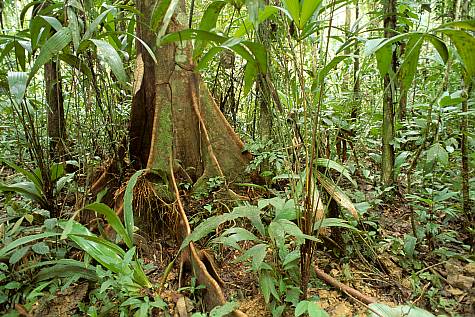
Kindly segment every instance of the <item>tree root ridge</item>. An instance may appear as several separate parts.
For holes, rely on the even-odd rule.
[[[182,261],[185,262],[189,261],[191,265],[199,283],[205,285],[206,289],[203,295],[207,311],[215,307],[223,305],[227,302],[226,301],[224,294],[217,280],[221,280],[220,279],[211,262],[210,272],[203,261],[205,258],[204,253],[196,248],[193,242],[190,243],[183,254]],[[181,228],[179,228],[182,235],[183,240],[191,234],[191,228],[184,209],[173,172],[172,159],[170,158],[171,179],[173,188],[176,196],[178,208],[178,212],[180,219],[179,224]],[[229,316],[242,317],[248,316],[239,310],[234,310]]]

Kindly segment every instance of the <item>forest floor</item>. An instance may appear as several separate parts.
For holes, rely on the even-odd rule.
[[[475,316],[475,262],[466,261],[470,256],[457,240],[446,240],[442,246],[433,245],[431,250],[425,243],[417,248],[413,259],[409,259],[400,252],[401,246],[395,247],[395,242],[403,240],[404,236],[412,232],[410,217],[411,211],[403,201],[389,205],[380,204],[379,209],[371,212],[378,223],[377,236],[373,241],[388,242],[386,247],[378,248],[368,245],[373,256],[363,255],[357,247],[350,254],[342,248],[320,244],[314,256],[314,264],[337,280],[382,303],[392,306],[403,304],[412,304],[430,311],[436,315],[459,316]],[[271,316],[259,288],[259,283],[256,274],[249,271],[245,263],[234,261],[242,254],[238,251],[224,246],[210,251],[216,258],[216,270],[223,282],[222,287],[227,299],[238,301],[240,310],[251,317]],[[189,272],[182,273],[176,264],[167,276],[160,295],[167,304],[170,312],[173,316],[184,317],[178,306],[184,302],[188,304],[186,310],[196,312],[203,311],[198,285],[193,281]],[[331,316],[369,316],[367,305],[324,283],[312,276],[308,296],[312,298],[318,298],[318,304]],[[138,244],[144,262],[153,264],[156,268],[148,274],[151,280],[158,285],[163,282],[163,273],[178,251],[178,246],[175,238],[171,236],[163,236],[158,238],[148,239]],[[48,303],[49,307],[61,306],[63,311],[72,310],[86,295],[87,287],[78,284],[70,287],[70,293],[57,297],[58,301]],[[212,202],[211,198],[207,200],[195,201],[189,198],[187,210],[202,210],[204,206]],[[459,223],[449,223],[450,229],[459,233],[458,239],[465,239]],[[445,254],[437,254],[432,251],[437,247],[441,250],[447,250]],[[289,310],[283,316],[294,316]],[[0,198],[0,211],[4,206]],[[37,314],[24,316],[42,316]],[[21,311],[21,305],[16,309]]]
[[[314,264],[336,279],[381,303],[386,304],[392,307],[404,304],[411,304],[430,311],[436,315],[459,316],[475,316],[475,262],[467,264],[460,256],[450,256],[443,260],[422,247],[417,254],[417,258],[409,261],[402,255],[390,248],[383,252],[374,250],[374,257],[370,259],[358,252],[349,256],[321,245],[315,255]],[[244,263],[235,261],[241,254],[238,250],[223,247],[218,250],[211,251],[216,257],[216,270],[224,283],[223,289],[227,298],[239,301],[239,309],[250,317],[272,316],[268,309],[259,288],[257,276],[248,270]],[[308,289],[308,298],[318,298],[318,304],[331,316],[369,316],[368,305],[322,282],[317,282]],[[405,204],[384,205],[377,211],[379,219],[378,240],[396,240],[412,233],[410,218],[411,212]],[[200,311],[200,299],[197,290],[189,287],[184,287],[179,291],[180,286],[193,284],[190,280],[190,276],[181,283],[179,268],[174,268],[167,278],[166,287],[161,296],[169,304],[170,312],[178,316],[176,306],[179,299],[184,296],[196,311]],[[153,247],[154,253],[143,256],[158,267],[156,281],[160,281],[163,270],[171,259],[163,258],[163,254],[176,254],[178,248],[172,243],[165,242],[168,248],[158,241],[159,247]],[[458,242],[443,245],[448,249],[461,251]],[[422,268],[415,271],[413,261]],[[293,316],[293,312],[287,311],[283,316]]]

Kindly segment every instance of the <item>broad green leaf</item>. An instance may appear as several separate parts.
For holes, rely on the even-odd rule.
[[[72,38],[71,32],[68,27],[64,27],[47,40],[45,44],[41,48],[40,53],[34,64],[29,76],[28,81],[30,81],[39,69],[45,64],[50,61],[52,57],[60,52],[71,42]]]
[[[271,276],[269,272],[265,271],[259,276],[259,284],[266,303],[268,304],[270,301],[270,295],[273,295],[275,299],[280,300],[275,287],[276,283],[275,279]]]
[[[4,257],[8,252],[18,247],[31,242],[42,239],[55,236],[59,236],[60,234],[61,233],[46,232],[42,233],[30,235],[17,239],[10,243],[6,245],[1,249],[0,250],[0,258]]]
[[[266,73],[267,71],[267,51],[265,47],[262,44],[254,42],[248,41],[241,42],[252,54],[257,62],[257,64],[260,68],[261,73]]]
[[[250,220],[251,224],[256,228],[261,235],[265,235],[265,228],[262,222],[261,217],[261,211],[255,206],[250,205],[246,205],[244,206],[236,207],[234,208],[232,213],[235,213],[243,215],[245,217]]]
[[[287,265],[295,261],[300,258],[300,250],[298,249],[296,249],[294,250],[288,254],[287,255],[282,263],[282,265],[284,268],[285,270],[286,265]]]
[[[179,0],[171,0],[166,12],[165,13],[162,22],[161,27],[157,35],[157,39],[158,43],[161,43],[161,38],[165,35],[172,17],[179,2]]]
[[[145,275],[140,265],[136,261],[132,262],[130,266],[125,267],[124,265],[126,253],[118,246],[104,239],[95,236],[86,228],[82,225],[71,219],[71,220],[62,222],[61,225],[64,228],[72,224],[67,236],[79,245],[81,248],[102,265],[113,272],[128,275],[130,271],[133,271],[134,282],[143,287],[151,287],[151,283]],[[131,248],[130,253],[132,255],[136,248]],[[133,288],[137,288],[137,285],[132,285]]]
[[[7,77],[10,93],[12,96],[14,101],[19,105],[22,101],[24,97],[28,81],[28,73],[24,72],[13,72],[9,71]]]
[[[387,45],[382,47],[375,52],[376,59],[377,61],[377,67],[381,77],[384,77],[389,71],[391,65],[392,59],[392,49],[391,45]]]
[[[72,36],[72,40],[75,52],[76,51],[77,51],[79,47],[80,41],[81,40],[79,22],[76,14],[72,7],[68,6],[67,8],[68,18],[68,26],[71,31]]]
[[[299,23],[299,29],[303,29],[309,20],[315,13],[317,9],[320,5],[322,1],[323,0],[303,0],[301,6],[300,18]]]
[[[47,24],[41,17],[36,16],[31,20],[29,29],[30,33],[31,44],[34,50],[35,49],[36,50],[39,46],[45,43],[47,39],[51,36],[51,25]]]
[[[408,42],[406,48],[404,56],[404,61],[401,66],[399,70],[399,76],[401,79],[401,94],[404,94],[408,92],[412,84],[417,68],[420,53],[422,45],[424,40],[424,36],[420,34],[415,34],[414,36],[410,37]]]
[[[82,278],[89,281],[97,281],[98,279],[97,275],[94,269],[85,267],[84,262],[74,261],[78,263],[59,263],[41,270],[35,275],[34,280],[38,282],[48,280],[55,278],[64,278],[71,277],[72,274],[78,274]]]
[[[440,26],[438,27],[440,28],[435,29],[437,32],[437,29],[442,28],[442,29],[445,28],[450,27],[464,29],[468,30],[475,31],[475,19],[470,20],[458,21],[446,23]]]
[[[114,7],[110,7],[110,8],[101,13],[98,17],[96,17],[86,30],[82,40],[86,40],[90,39],[99,26],[103,21],[108,14],[111,13],[115,15],[115,13],[118,10]]]
[[[15,264],[18,262],[26,255],[30,248],[30,246],[26,246],[15,250],[15,252],[10,256],[9,261],[10,264]]]
[[[318,228],[335,227],[345,228],[357,231],[359,230],[353,226],[352,226],[345,220],[337,218],[325,218],[320,221],[318,219],[314,226],[314,230],[317,230]]]
[[[170,4],[171,0],[165,0],[161,1],[156,1],[154,7],[152,11],[150,22],[151,30],[155,32],[157,31]]]
[[[435,143],[428,149],[426,159],[428,163],[436,161],[441,163],[442,165],[446,165],[448,164],[448,160],[449,158],[448,153],[444,147],[439,143]]]
[[[292,220],[296,219],[296,208],[295,203],[293,199],[287,200],[280,197],[275,197],[270,199],[263,199],[259,200],[258,205],[259,209],[263,209],[269,205],[269,204],[273,206],[275,210],[274,220],[283,219]]]
[[[9,185],[3,184],[0,183],[0,191],[7,192],[15,192],[32,200],[40,204],[43,208],[48,205],[46,200],[42,192],[40,192],[33,182],[20,182]]]
[[[317,171],[316,176],[319,182],[336,202],[341,206],[348,210],[352,214],[355,219],[359,218],[357,211],[354,205],[348,197],[339,186],[338,186],[330,179],[321,173]]]
[[[209,317],[222,317],[227,316],[233,312],[233,311],[239,307],[238,303],[234,302],[226,302],[225,304],[221,306],[217,306],[213,308],[210,312]]]
[[[348,179],[354,187],[358,187],[356,181],[352,178],[348,169],[342,165],[332,160],[327,159],[323,158],[320,158],[316,160],[316,165],[319,166],[332,169],[340,173]]]
[[[266,244],[258,244],[254,246],[253,246],[242,255],[235,260],[235,262],[240,262],[248,260],[246,259],[251,259],[251,267],[253,271],[259,271],[264,260],[266,256],[267,252],[268,245]]]
[[[223,8],[227,2],[225,1],[213,1],[206,9],[201,20],[199,27],[199,30],[210,31],[216,27],[216,23],[220,13]],[[205,40],[200,41],[196,41],[193,53],[193,57],[196,59],[201,55],[208,42]]]
[[[395,175],[399,175],[399,172],[402,166],[406,161],[407,157],[411,154],[409,151],[404,151],[400,153],[399,153],[395,159],[394,167],[395,169]]]
[[[26,69],[26,58],[24,46],[20,45],[19,41],[15,41],[14,44],[15,53],[15,57],[19,66],[20,66],[20,70],[25,71]]]
[[[44,242],[39,242],[33,245],[32,246],[32,250],[36,253],[42,255],[48,254],[50,251],[49,246]]]
[[[282,249],[284,246],[285,242],[286,232],[284,227],[280,221],[272,221],[268,227],[268,233],[269,237],[273,240],[278,249]],[[297,234],[298,235],[302,234],[302,233],[298,227]]]
[[[3,62],[4,59],[10,52],[15,46],[15,40],[11,41],[10,41],[5,45],[3,47],[0,54],[0,62]]]
[[[436,36],[431,34],[425,34],[425,38],[432,44],[437,51],[439,55],[445,63],[447,62],[449,55],[447,47],[445,43],[440,39]]]
[[[108,206],[102,203],[93,203],[88,205],[83,209],[91,210],[99,213],[105,216],[109,225],[115,230],[124,241],[129,248],[133,247],[133,242],[127,233],[125,228],[117,215],[114,210],[113,210]]]
[[[9,282],[4,286],[3,287],[8,290],[17,289],[18,289],[23,285],[20,282],[16,281],[13,281]]]
[[[308,310],[309,317],[329,317],[328,313],[317,304],[316,302],[310,301],[307,308]]]
[[[74,179],[75,175],[75,173],[71,173],[71,174],[66,175],[57,180],[55,185],[54,192],[55,195],[59,194],[66,184],[70,182]]]
[[[295,223],[285,219],[280,219],[272,222],[269,226],[269,235],[273,238],[278,242],[283,238],[284,234],[287,234],[293,237],[310,240],[317,242],[320,240],[312,236],[304,234],[301,230]]]
[[[112,249],[105,245],[91,240],[94,238],[88,239],[83,236],[92,236],[92,234],[84,227],[80,224],[74,221],[72,228],[71,233],[68,234],[68,238],[74,241],[80,248],[86,252],[103,266],[113,272],[126,274],[129,273],[122,270],[121,265],[123,259],[121,255],[116,252],[116,250]]]
[[[127,76],[124,69],[122,61],[119,55],[115,49],[108,43],[102,40],[92,39],[90,41],[95,44],[97,48],[97,52],[99,57],[103,59],[109,66],[116,77],[123,83],[127,83]]]
[[[44,2],[44,0],[37,0],[26,4],[23,7],[22,5],[22,10],[20,13],[19,19],[20,21],[20,25],[23,26],[26,14],[27,14],[28,10],[34,7],[36,5],[45,3]]]
[[[48,16],[40,15],[39,17],[41,18],[47,23],[52,26],[55,30],[56,31],[60,31],[62,28],[63,27],[60,21],[54,17],[50,16]]]
[[[297,317],[303,314],[308,311],[308,306],[309,302],[307,300],[303,300],[298,303],[295,310],[295,317]]]
[[[190,242],[195,242],[206,236],[217,228],[217,227],[225,222],[234,220],[242,217],[248,218],[251,222],[259,231],[262,235],[264,233],[264,229],[262,223],[260,219],[260,212],[258,208],[254,206],[242,206],[234,208],[232,212],[225,214],[211,217],[201,222],[193,231],[183,242],[180,248],[180,251],[187,247]]]
[[[407,235],[407,233],[404,237],[404,249],[405,255],[409,257],[409,258],[413,258],[416,245],[417,242],[417,238],[411,235]]]
[[[280,208],[276,208],[274,220],[284,219],[287,220],[294,220],[298,217],[297,216],[296,208],[298,208],[295,204],[293,199],[292,199],[285,201],[284,205]]]
[[[247,96],[251,90],[254,84],[258,74],[258,70],[255,63],[253,62],[249,62],[249,60],[246,64],[244,72],[244,82],[243,93],[243,97]]]
[[[364,53],[365,56],[369,56],[375,53],[375,52],[379,47],[382,42],[386,39],[382,38],[375,38],[377,39],[372,39],[368,40],[365,42]]]
[[[257,28],[259,24],[259,14],[261,2],[260,0],[247,0],[245,1],[247,10],[249,17],[249,19],[254,27],[255,28]]]
[[[120,246],[105,239],[91,234],[86,234],[87,232],[82,233],[82,234],[71,231],[70,235],[73,235],[95,243],[101,245],[110,249],[114,252],[122,257],[124,257],[126,253]],[[73,225],[73,231],[74,229],[74,223]]]
[[[459,195],[459,193],[457,192],[449,192],[448,189],[444,189],[444,191],[438,193],[433,199],[433,201],[437,202],[441,202],[449,199],[455,196]]]
[[[62,163],[53,163],[50,167],[50,177],[53,182],[57,180],[65,175],[65,171],[64,164]]]
[[[384,47],[391,47],[391,45],[397,42],[404,40],[404,39],[422,33],[416,32],[412,32],[408,33],[403,33],[390,38],[380,38],[368,40],[365,44],[365,47],[364,52],[365,56],[369,56],[373,54],[379,50]]]
[[[370,317],[382,317],[380,316],[387,317],[435,317],[434,315],[420,308],[406,305],[400,305],[396,307],[391,307],[385,304],[379,303],[373,303],[368,306],[372,309],[368,311]]]
[[[299,0],[283,0],[284,4],[285,7],[290,15],[289,18],[293,21],[296,26],[300,28],[300,5]]]
[[[462,103],[463,102],[463,98],[459,95],[453,94],[450,95],[447,91],[445,93],[444,91],[441,97],[438,101],[438,105],[441,107],[444,107],[458,105]]]
[[[67,5],[71,7],[75,8],[80,12],[85,12],[85,10],[81,2],[81,0],[68,0]]]
[[[237,242],[244,241],[254,241],[258,240],[256,236],[254,234],[243,228],[237,227],[233,228],[231,228],[226,230],[221,236],[213,240],[213,242],[218,243],[222,243],[225,245],[230,246],[234,248],[239,250],[241,249]]]
[[[475,77],[475,37],[468,33],[464,31],[458,30],[442,30],[442,32],[449,36],[453,42],[461,59],[468,76],[472,79]]]
[[[146,171],[144,170],[140,170],[135,172],[129,180],[125,191],[124,198],[124,221],[126,230],[130,241],[133,241],[134,225],[133,199],[133,190],[139,177]]]

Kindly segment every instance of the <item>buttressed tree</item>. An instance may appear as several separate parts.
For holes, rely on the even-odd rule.
[[[212,176],[223,176],[230,180],[234,179],[240,175],[249,161],[249,157],[242,153],[242,143],[220,111],[201,78],[195,71],[191,55],[191,41],[186,41],[157,46],[157,35],[151,22],[153,9],[160,5],[161,0],[142,0],[137,2],[137,6],[143,15],[138,18],[137,29],[137,36],[150,46],[155,54],[157,63],[141,43],[137,42],[137,55],[134,90],[129,133],[129,149],[132,162],[135,168],[146,168],[162,177],[165,182],[170,179],[170,157],[172,160],[174,173],[185,174],[197,187]],[[169,24],[168,33],[182,30],[187,20],[184,1],[181,2]]]
[[[177,201],[180,221],[178,230],[183,238],[190,233],[190,228],[180,201],[178,190],[176,186],[175,177],[185,178],[194,184],[195,190],[200,190],[210,177],[219,176],[229,180],[237,179],[241,176],[250,158],[242,152],[243,144],[220,111],[199,74],[195,70],[191,55],[192,47],[190,40],[163,45],[157,44],[157,27],[153,25],[153,12],[162,5],[163,0],[139,0],[136,5],[141,14],[137,20],[137,36],[149,46],[155,55],[156,63],[145,46],[137,41],[137,56],[132,106],[129,133],[129,148],[132,165],[138,169],[145,168],[162,187],[171,191]],[[209,309],[225,303],[224,296],[211,267],[206,265],[206,257],[190,243],[187,254],[199,282],[207,286],[205,301]],[[181,0],[167,28],[168,33],[182,31],[188,18],[185,12],[185,2]]]

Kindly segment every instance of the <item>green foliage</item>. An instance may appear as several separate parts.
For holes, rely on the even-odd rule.
[[[400,317],[404,316],[411,317],[430,317],[434,316],[434,315],[424,310],[417,307],[413,307],[405,305],[401,305],[393,308],[381,303],[374,303],[369,305],[370,309],[370,316],[373,317],[377,316],[392,317]]]
[[[273,177],[282,173],[284,169],[284,153],[279,150],[272,149],[273,142],[274,141],[270,140],[264,143],[257,142],[246,144],[243,150],[247,150],[253,155],[253,159],[247,168],[247,172],[258,172],[260,176],[267,178]]]
[[[382,20],[388,15],[381,10],[383,2],[358,2],[359,16],[354,22],[356,2],[344,1],[333,2],[288,0],[265,6],[263,1],[230,0],[196,4],[191,29],[165,35],[179,1],[159,1],[150,13],[150,26],[141,22],[140,27],[152,30],[158,41],[149,45],[135,35],[139,13],[133,5],[99,1],[58,1],[35,8],[42,1],[2,1],[2,32],[0,39],[0,145],[2,157],[0,237],[0,307],[13,315],[14,304],[22,304],[29,312],[36,302],[53,298],[60,291],[87,280],[93,288],[80,311],[91,316],[113,314],[148,316],[166,308],[161,299],[141,290],[151,286],[134,245],[133,189],[143,171],[133,174],[124,193],[124,221],[120,220],[112,209],[98,202],[85,207],[104,218],[118,235],[114,242],[94,234],[78,222],[59,218],[72,215],[77,199],[88,195],[94,168],[120,153],[123,140],[127,139],[137,42],[145,48],[155,62],[154,46],[191,39],[194,59],[220,109],[243,138],[254,140],[245,147],[254,157],[247,171],[264,178],[265,184],[239,184],[257,204],[238,207],[228,213],[216,215],[212,207],[223,203],[209,193],[234,183],[216,176],[205,180],[204,193],[192,196],[196,201],[206,197],[205,221],[200,213],[193,217],[197,228],[181,247],[203,238],[219,228],[219,235],[212,241],[241,252],[239,259],[254,275],[271,313],[276,316],[292,305],[296,315],[326,316],[316,300],[300,301],[300,247],[304,241],[315,241],[314,233],[325,228],[350,230],[330,230],[338,248],[318,243],[313,250],[334,262],[333,253],[343,263],[365,261],[376,262],[376,254],[393,258],[410,284],[413,300],[446,315],[462,314],[463,297],[447,296],[447,281],[428,268],[453,258],[471,262],[472,214],[462,211],[462,161],[474,170],[473,93],[468,88],[475,75],[474,20],[450,21],[454,15],[468,20],[474,10],[465,12],[458,1],[454,13],[447,2],[423,3],[407,1],[398,4],[396,36],[383,39]],[[53,160],[47,128],[51,108],[46,101],[45,64],[56,63],[65,107],[65,157]],[[393,102],[396,111],[405,100],[406,116],[394,117],[394,186],[385,189],[381,184],[382,93],[391,91],[396,97]],[[331,198],[355,217],[323,218],[304,229],[298,225],[314,211],[305,202],[323,200],[322,210]],[[373,308],[383,316],[426,313],[407,306],[391,308],[377,304]],[[210,312],[212,316],[222,316],[236,307],[231,302]],[[468,176],[469,204],[473,204],[475,179]],[[388,74],[392,80],[390,86],[381,88],[381,78]],[[343,10],[349,9],[350,23],[343,22]],[[70,259],[83,250],[84,262]],[[393,54],[397,60],[398,72],[392,72]],[[230,220],[236,224],[232,229],[221,226]],[[468,155],[462,153],[462,134]],[[269,126],[266,136],[259,133]],[[263,200],[262,195],[278,196]],[[311,166],[313,175],[307,178]]]
[[[234,208],[232,212],[209,218],[201,222],[183,242],[181,249],[185,248],[191,241],[195,242],[203,238],[226,222],[235,221],[241,218],[247,218],[253,227],[251,231],[243,227],[233,227],[225,230],[211,242],[221,244],[243,252],[235,261],[246,263],[250,271],[256,272],[259,277],[259,284],[266,303],[270,305],[271,310],[275,316],[280,316],[289,302],[295,306],[299,301],[299,271],[300,247],[305,240],[318,241],[313,235],[305,235],[294,221],[301,215],[301,207],[295,204],[294,200],[288,200],[278,197],[268,199],[260,199],[257,206],[247,205]],[[316,229],[326,227],[354,228],[341,220],[328,218],[318,226],[315,224]],[[308,312],[317,316],[326,316],[324,311],[320,312],[313,304],[308,304]],[[240,244],[246,240],[255,244],[245,251]]]
[[[317,303],[311,301],[307,301],[306,300],[299,302],[295,310],[295,316],[297,317],[307,312],[309,316],[314,317],[325,317],[330,316],[326,312],[326,311],[319,307]]]
[[[23,175],[28,181],[23,181],[12,184],[4,184],[0,183],[0,191],[5,192],[14,192],[32,200],[39,204],[42,208],[47,209],[53,204],[46,195],[46,188],[47,184],[43,178],[41,172],[38,168],[32,171],[22,168],[11,162],[5,162],[7,165]],[[74,173],[65,174],[64,164],[53,163],[49,169],[49,175],[50,179],[53,183],[54,189],[53,193],[56,197],[69,181],[73,181]]]

